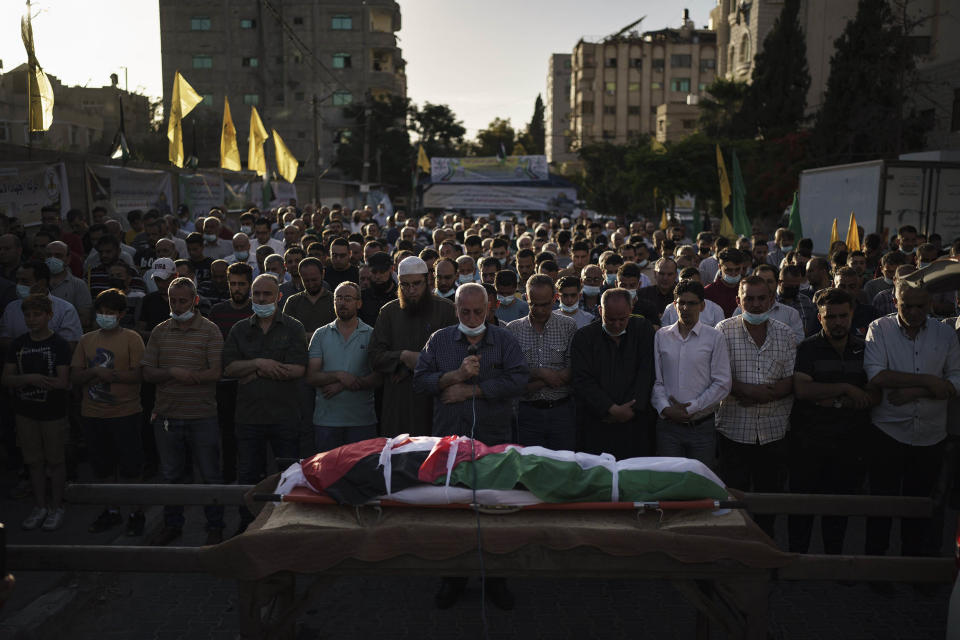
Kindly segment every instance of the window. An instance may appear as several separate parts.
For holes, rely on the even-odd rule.
[[[305,139],[306,137],[306,132],[304,131],[298,131],[297,134],[297,138],[300,139]]]
[[[243,103],[247,105],[255,106],[259,104],[259,94],[243,94]]]
[[[192,61],[194,69],[208,69],[212,68],[212,56],[199,55],[201,56],[193,56]]]
[[[640,90],[640,83],[638,82],[632,82],[628,84],[628,91],[632,92],[636,92]]]
[[[688,54],[672,54],[670,60],[671,58],[671,67],[680,68],[687,68],[691,67],[692,56]]]
[[[254,57],[244,57],[242,60],[242,66],[246,67],[250,67],[254,68],[259,66],[258,58]]]
[[[698,91],[701,92],[705,91],[709,85],[707,83],[702,82],[698,84]]]
[[[605,82],[605,91],[607,95],[615,95],[616,91],[616,82]]]
[[[954,89],[954,94],[952,107],[951,128],[951,132],[955,132],[960,131],[960,89]]]
[[[591,102],[583,102],[581,106],[582,112],[585,115],[592,115],[594,112],[594,104],[591,100]]]
[[[640,106],[638,105],[632,105],[628,106],[628,115],[640,115]]]
[[[352,104],[352,95],[350,92],[341,90],[334,93],[333,96],[333,106],[344,106]]]
[[[294,25],[303,25],[304,21],[303,17],[298,16],[293,18],[293,21],[292,21]]]
[[[305,96],[304,92],[296,92],[294,95],[295,100],[299,101],[303,101],[305,97]]]
[[[741,40],[740,47],[739,62],[743,64],[748,64],[751,58],[750,43],[749,34],[744,34]]]
[[[630,67],[640,69],[638,68],[642,68],[642,58],[631,58],[630,61]]]
[[[711,59],[701,59],[699,67],[701,72],[713,71],[716,67],[716,63],[715,59],[709,58]]]
[[[680,92],[690,92],[690,78],[671,78],[671,91]]]
[[[352,137],[352,130],[343,130],[338,132],[337,139],[335,139],[335,143],[345,144],[349,143]]]
[[[302,64],[303,58],[302,59],[302,54],[299,52],[295,52],[293,55],[293,62],[298,65]]]
[[[617,65],[617,60],[616,56],[611,58],[607,58],[605,61],[605,66],[608,68],[615,68]]]
[[[9,142],[11,138],[10,137],[10,131],[8,123],[2,122],[0,125],[0,142]]]
[[[664,87],[662,83],[657,81],[654,81],[650,83],[650,86],[652,90],[660,90]]]
[[[331,24],[331,29],[336,30],[352,30],[352,17],[348,15],[336,15],[332,17]]]
[[[211,28],[211,19],[208,17],[192,17],[190,22],[191,26],[191,30],[196,31],[209,31]]]
[[[655,71],[663,71],[665,66],[664,59],[660,58],[656,58],[652,60],[652,69]]]
[[[605,115],[615,115],[616,113],[616,106],[606,105],[603,107],[603,111]]]
[[[346,53],[337,53],[333,55],[333,62],[332,64],[333,68],[338,69],[351,68],[351,55]]]
[[[240,29],[252,29],[256,27],[256,20],[252,19],[240,19]]]
[[[205,106],[213,106],[213,94],[201,94],[202,99],[201,103]]]
[[[603,131],[602,135],[603,139],[614,139],[615,137],[615,132],[611,130],[603,130]]]
[[[696,124],[696,121],[692,119],[683,119],[682,122],[682,128],[686,130],[690,130],[694,128]]]

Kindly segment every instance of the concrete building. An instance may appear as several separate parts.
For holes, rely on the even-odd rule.
[[[653,135],[657,133],[658,109],[660,105],[688,105],[688,96],[697,96],[713,82],[717,58],[716,35],[712,30],[696,29],[685,9],[681,27],[644,32],[622,31],[599,42],[579,41],[573,50],[571,84],[571,125],[573,150],[600,141],[623,144],[640,135]],[[684,116],[677,126],[690,119]]]
[[[204,99],[203,106],[221,115],[225,95],[229,100],[244,166],[246,158],[251,105],[256,107],[268,131],[274,127],[301,164],[300,175],[307,179],[331,167],[339,141],[361,133],[343,114],[344,107],[363,102],[368,94],[374,98],[390,95],[406,96],[405,64],[395,34],[401,27],[400,6],[392,0],[159,0],[165,110],[169,108],[171,85],[177,69]],[[272,142],[266,143],[268,168],[274,168]],[[336,171],[330,171],[327,177],[336,177]]]
[[[571,54],[555,53],[550,56],[548,66],[545,117],[546,130],[545,151],[548,163],[558,165],[575,160],[576,155],[570,151],[571,136],[570,109]]]
[[[92,152],[106,155],[120,124],[120,101],[123,105],[126,136],[131,145],[143,139],[149,134],[150,116],[149,98],[119,88],[116,75],[112,75],[110,86],[94,87],[64,86],[55,75],[47,73],[54,93],[54,121],[48,132],[34,134],[32,145],[36,148],[81,153]],[[23,64],[0,76],[0,143],[28,145],[27,120],[27,65]]]

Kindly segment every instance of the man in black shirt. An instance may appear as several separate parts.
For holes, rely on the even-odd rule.
[[[330,291],[335,290],[338,285],[344,281],[359,282],[359,271],[357,267],[352,265],[350,259],[350,251],[349,242],[342,238],[337,238],[330,244],[330,266],[325,271],[324,280],[328,283]]]
[[[387,253],[379,252],[370,256],[367,262],[371,273],[371,285],[362,291],[362,304],[359,314],[360,319],[371,327],[375,326],[381,307],[385,304],[397,298],[397,283],[393,280],[392,261]]]
[[[662,315],[667,305],[673,303],[673,290],[677,283],[678,275],[677,264],[671,258],[660,258],[655,265],[655,284],[639,289],[637,293],[637,298],[651,303],[656,311],[658,319]]]
[[[869,408],[880,401],[880,390],[870,386],[863,366],[865,342],[852,333],[851,326],[855,301],[846,290],[832,288],[821,290],[815,298],[822,331],[804,340],[798,347],[794,378],[795,402],[791,418],[790,445],[790,489],[802,493],[850,494],[858,492],[864,468],[860,459],[865,432],[870,428]],[[790,552],[806,553],[809,546],[814,516],[792,515],[788,519]],[[822,534],[826,553],[838,554],[842,552],[847,520],[844,516],[822,516]]]

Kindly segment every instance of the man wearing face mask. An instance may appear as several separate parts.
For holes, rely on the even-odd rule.
[[[705,299],[710,300],[720,306],[724,313],[726,318],[730,318],[737,306],[737,295],[743,267],[747,260],[745,256],[738,250],[728,247],[719,253],[718,258],[720,278],[705,286]]]
[[[434,266],[435,280],[435,286],[434,295],[448,300],[453,302],[457,286],[457,273],[456,264],[451,258],[441,258],[435,262]]]
[[[428,340],[416,363],[413,384],[414,391],[434,398],[432,436],[458,435],[470,436],[486,445],[503,444],[512,441],[513,400],[522,393],[528,380],[528,368],[519,344],[509,330],[485,323],[489,303],[484,286],[469,282],[458,289],[455,302],[458,325],[437,330]],[[437,606],[442,609],[451,607],[463,592],[467,578],[444,578],[436,597]],[[504,578],[487,580],[486,596],[500,609],[512,609],[515,601],[507,588]]]
[[[899,251],[907,257],[908,263],[916,264],[916,253],[918,241],[917,231],[915,227],[911,225],[904,225],[898,229]]]
[[[278,306],[279,284],[271,274],[262,274],[254,280],[251,289],[253,315],[247,320],[240,321],[232,327],[223,346],[224,376],[239,379],[235,419],[239,460],[238,467],[238,481],[243,484],[255,484],[265,477],[267,465],[267,442],[276,458],[297,458],[299,454],[301,416],[298,385],[290,382],[304,377],[308,360],[306,335],[302,324],[294,318],[281,312]],[[240,507],[240,533],[252,522],[253,516],[245,506]]]
[[[766,258],[767,263],[779,269],[783,260],[790,251],[793,250],[795,237],[793,231],[787,228],[779,228],[775,233],[774,245],[770,250]]]
[[[476,264],[473,259],[467,255],[456,257],[457,279],[457,284],[460,285],[478,281],[478,277],[476,271]]]
[[[774,295],[766,281],[758,276],[750,276],[739,284],[738,304],[744,309],[742,315],[726,319],[716,326],[727,343],[733,378],[732,392],[721,403],[716,415],[717,430],[719,434],[719,475],[724,478],[727,485],[744,491],[781,492],[785,477],[786,445],[784,439],[787,433],[792,405],[793,377],[796,354],[796,339],[790,327],[768,316]],[[755,522],[769,535],[773,535],[774,516],[754,515]]]
[[[883,291],[893,289],[896,272],[899,266],[907,263],[907,259],[905,255],[898,251],[894,251],[884,254],[880,259],[880,277],[867,281],[862,288],[868,301],[872,304],[878,294]]]
[[[660,327],[660,315],[651,301],[639,295],[641,271],[638,265],[628,261],[620,267],[617,274],[617,287],[625,289],[629,292],[633,303],[631,315],[639,315],[648,320],[655,329]]]
[[[526,315],[529,310],[528,304],[517,295],[518,283],[518,276],[511,270],[501,270],[495,277],[495,286],[497,290],[497,297],[499,304],[496,314],[501,321],[508,323]]]
[[[617,254],[611,251],[606,251],[599,257],[599,267],[604,273],[604,283],[602,290],[616,287],[617,277],[617,273],[619,269],[624,263],[624,259]]]
[[[67,264],[70,255],[68,246],[60,241],[53,241],[47,245],[45,262],[50,272],[50,294],[71,303],[77,311],[82,326],[87,330],[91,327],[93,319],[93,305],[90,292],[83,280],[74,276],[70,271]]]
[[[588,265],[582,271],[581,278],[583,285],[580,306],[587,312],[595,316],[599,316],[600,299],[602,287],[604,283],[604,274],[598,265]]]
[[[52,303],[52,317],[48,325],[50,330],[56,333],[70,344],[72,350],[82,335],[82,329],[78,314],[70,303],[49,293],[49,284],[50,276],[49,269],[44,262],[35,261],[25,263],[18,268],[16,275],[16,288],[18,299],[8,304],[0,317],[0,350],[5,350],[14,339],[28,332],[21,305],[23,300],[32,294],[40,294],[48,296]]]
[[[601,299],[600,320],[580,329],[574,335],[571,346],[572,387],[577,399],[576,413],[579,444],[577,450],[598,454],[606,452],[620,459],[653,454],[654,431],[649,402],[654,381],[653,360],[654,329],[644,318],[630,316],[632,305],[629,294],[625,289],[615,288],[604,292]]]
[[[245,233],[241,232],[234,235],[232,241],[233,253],[225,257],[229,264],[238,263],[244,263],[249,265],[253,269],[257,267],[256,258],[250,251],[251,245],[249,237]]]
[[[583,327],[597,319],[595,315],[587,312],[580,306],[581,292],[581,286],[579,277],[573,276],[566,276],[560,278],[557,283],[557,288],[559,295],[559,309],[553,311],[554,314],[561,315],[568,317],[574,320],[578,329]]]
[[[211,216],[204,219],[202,235],[204,243],[203,246],[203,255],[208,258],[215,259],[223,258],[233,253],[233,246],[230,240],[220,238],[221,224],[218,218]]]
[[[222,335],[216,325],[201,316],[196,310],[199,299],[194,281],[179,276],[170,283],[167,290],[170,317],[156,326],[151,334],[142,358],[143,380],[156,385],[155,403],[151,418],[160,460],[160,471],[164,482],[172,484],[190,482],[192,474],[187,461],[199,468],[203,484],[222,484],[216,397],[216,384],[221,376]],[[148,543],[155,546],[164,546],[181,536],[184,521],[183,506],[167,505],[164,509],[164,526]],[[223,505],[209,505],[204,508],[207,524],[206,544],[216,544],[223,540]]]

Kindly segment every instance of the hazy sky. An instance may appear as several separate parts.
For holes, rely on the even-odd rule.
[[[401,0],[402,28],[398,35],[407,67],[409,97],[416,103],[431,102],[448,104],[463,121],[471,138],[495,117],[510,118],[517,129],[529,121],[537,93],[545,93],[548,57],[551,53],[570,52],[580,37],[595,38],[611,34],[644,15],[641,31],[679,26],[683,7],[688,7],[698,29],[706,26],[715,0],[691,0],[679,3],[607,0]],[[66,84],[97,86],[108,85],[110,72],[118,73],[122,87],[127,67],[130,89],[156,97],[162,93],[158,4],[155,0],[37,0],[32,3],[37,57],[44,69]],[[22,0],[0,0],[0,59],[7,71],[27,60],[19,32],[19,18],[26,6]]]

